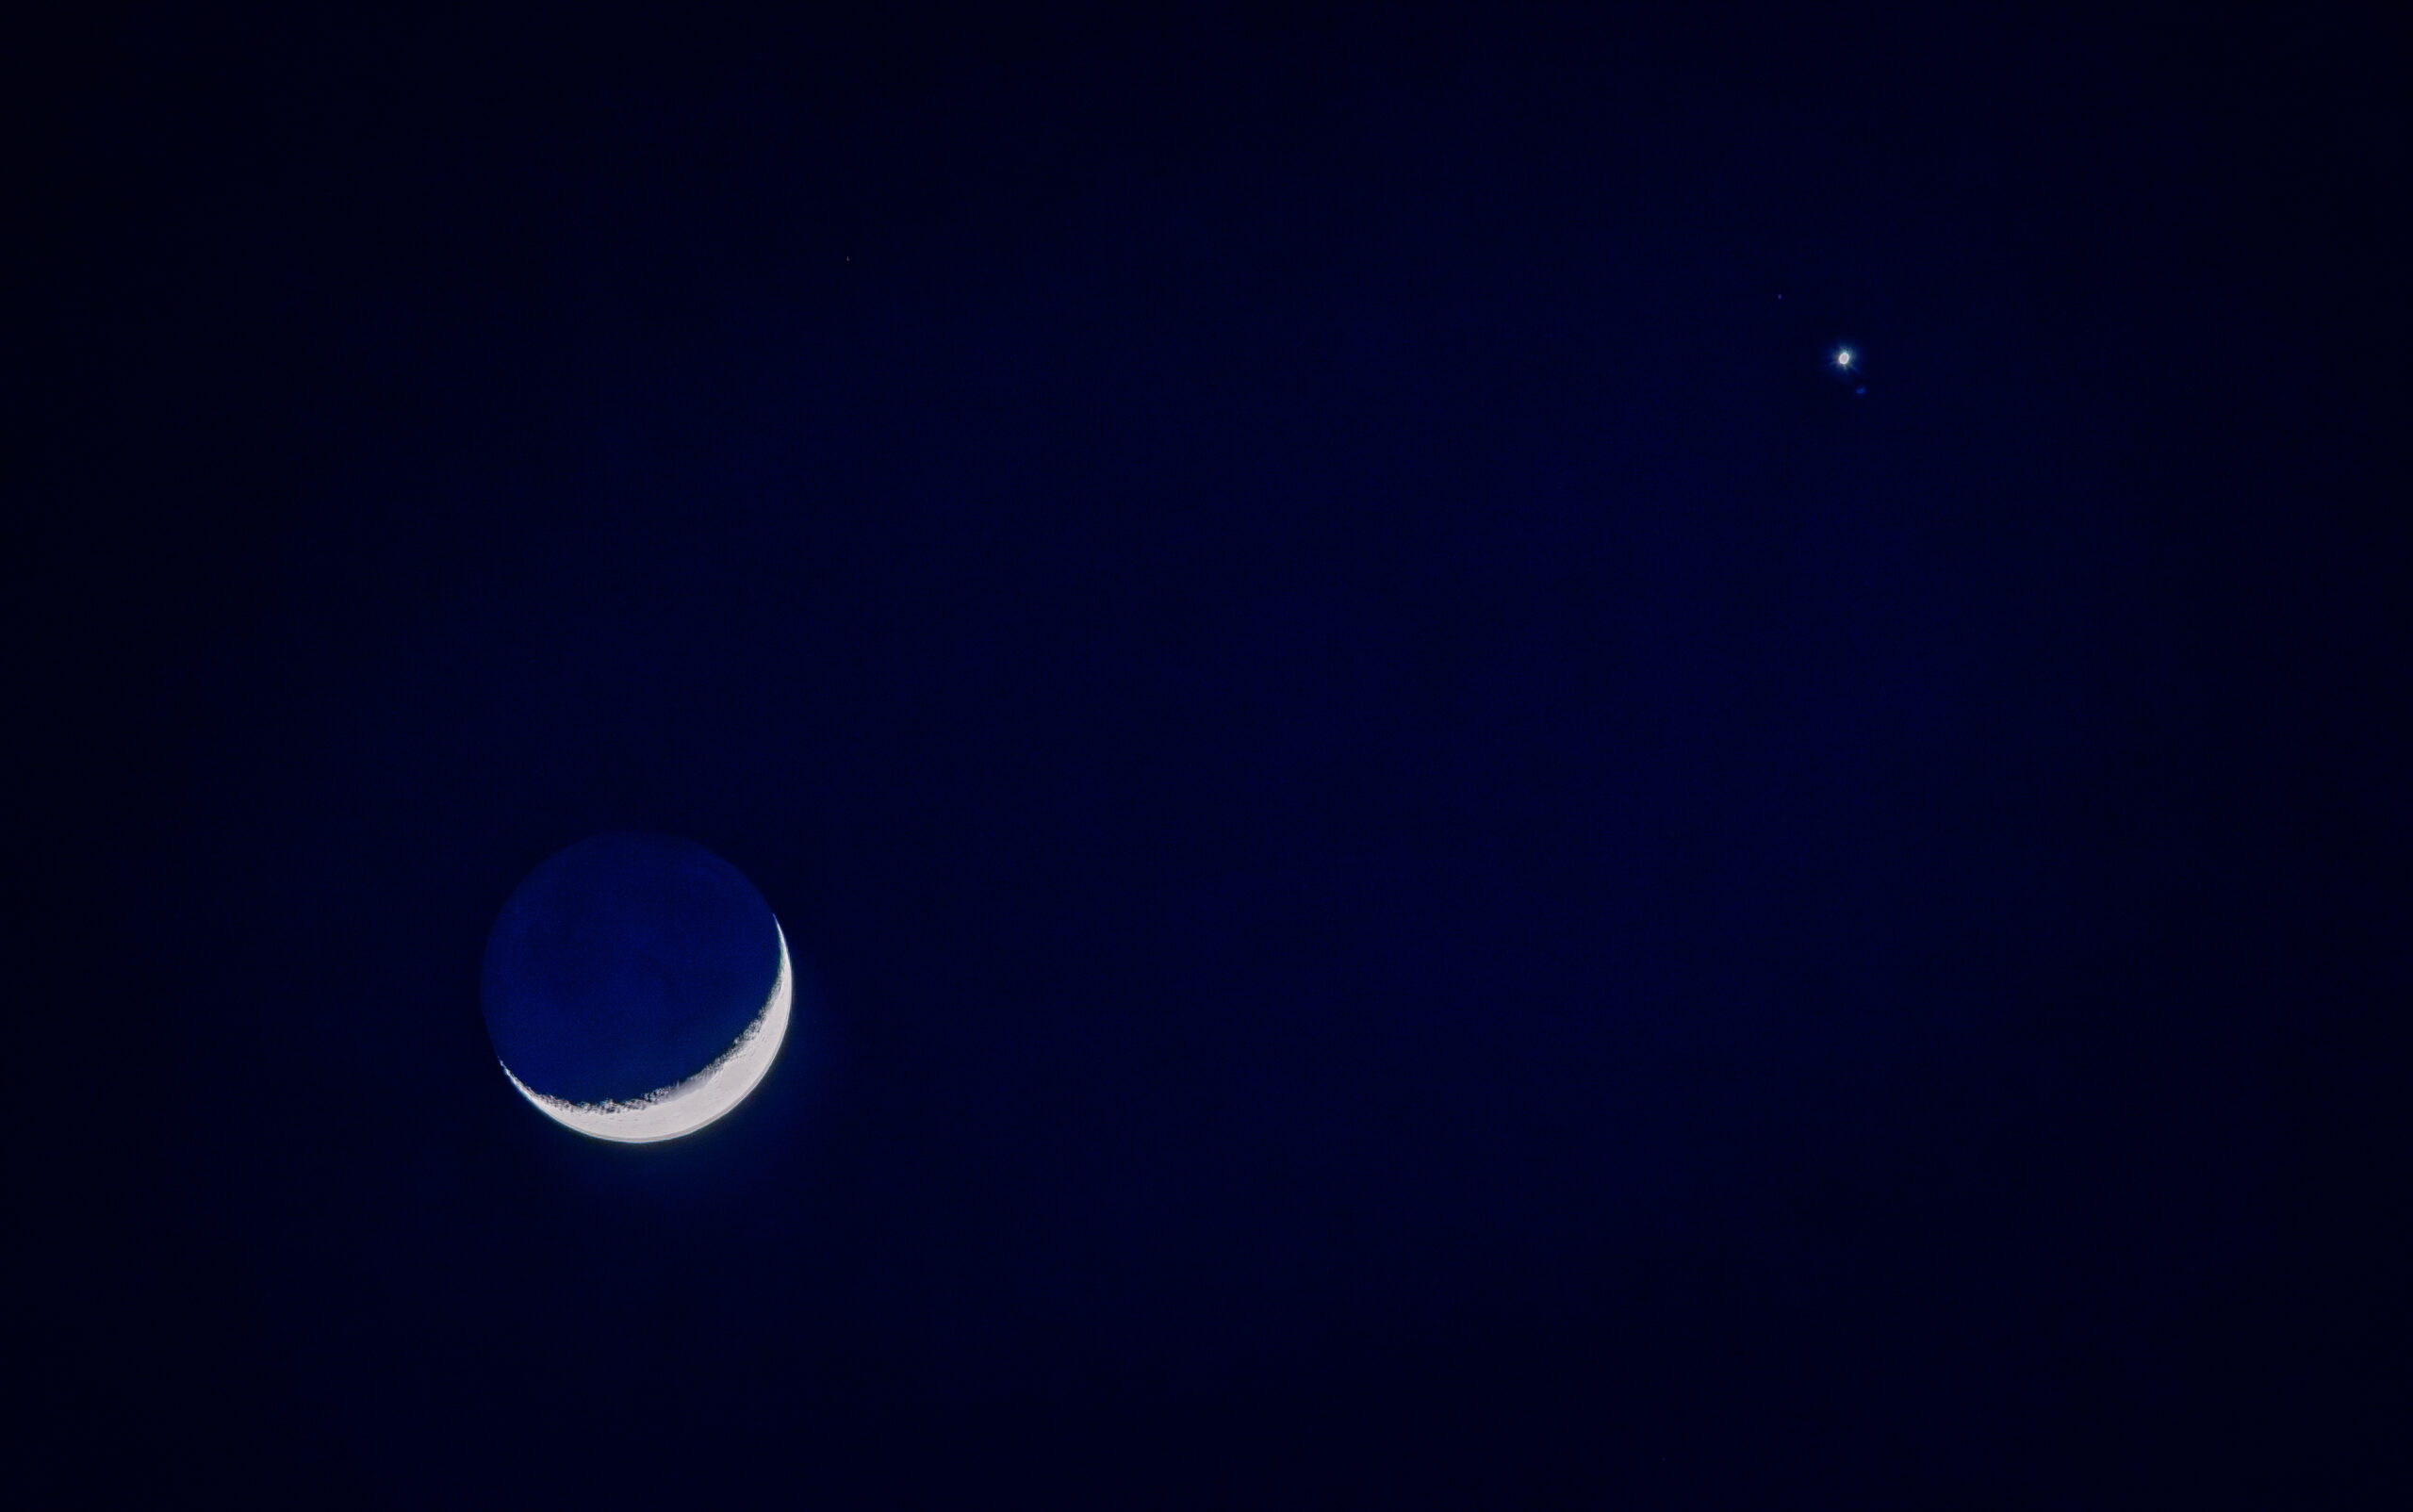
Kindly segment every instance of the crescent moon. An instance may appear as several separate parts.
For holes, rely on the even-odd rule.
[[[678,1138],[696,1131],[726,1115],[747,1097],[762,1080],[781,1047],[790,1022],[793,990],[791,966],[783,931],[773,920],[780,949],[777,978],[764,1006],[727,1050],[698,1073],[676,1083],[625,1102],[576,1103],[536,1093],[519,1081],[505,1063],[501,1068],[523,1097],[552,1119],[583,1135],[622,1142],[653,1142]]]

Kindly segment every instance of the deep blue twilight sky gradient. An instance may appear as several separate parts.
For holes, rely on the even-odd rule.
[[[2376,7],[2168,23],[2168,7],[1623,14],[1616,8],[1218,11],[561,12],[287,20],[90,7],[8,22],[4,520],[11,1377],[32,1385],[9,1504],[226,1486],[265,1504],[456,1505],[465,1495],[805,1505],[2144,1506],[2387,1504],[2405,1467],[2405,94]],[[478,1006],[483,944],[514,886],[564,845],[620,829],[690,836],[743,872],[785,926],[798,977],[796,1027],[754,1098],[688,1141],[608,1147],[543,1120],[498,1073]]]

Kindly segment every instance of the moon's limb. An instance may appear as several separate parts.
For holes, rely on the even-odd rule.
[[[790,1021],[793,991],[792,971],[783,931],[774,919],[780,948],[779,973],[765,1005],[725,1052],[690,1077],[629,1101],[607,1100],[599,1104],[572,1102],[537,1093],[521,1083],[506,1064],[501,1068],[521,1095],[549,1116],[573,1130],[597,1138],[624,1142],[654,1142],[678,1138],[702,1128],[733,1109],[761,1082],[781,1047]]]

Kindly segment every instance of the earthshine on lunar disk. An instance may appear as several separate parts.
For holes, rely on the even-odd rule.
[[[772,994],[762,1011],[725,1054],[690,1077],[627,1102],[577,1103],[535,1093],[503,1066],[513,1085],[529,1102],[567,1127],[598,1138],[626,1142],[650,1142],[677,1138],[701,1128],[733,1109],[761,1082],[783,1044],[791,1014],[792,973],[782,930],[780,934],[780,970]]]
[[[782,1046],[792,1014],[793,970],[782,929],[759,895],[730,863],[698,846],[668,836],[617,834],[596,837],[564,850],[536,868],[507,901],[488,940],[482,983],[487,1027],[504,1075],[530,1104],[575,1132],[616,1142],[653,1142],[690,1134],[729,1113],[761,1083]]]

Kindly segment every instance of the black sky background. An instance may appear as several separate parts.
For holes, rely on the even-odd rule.
[[[2402,758],[2405,62],[2374,8],[2267,16],[1523,11],[1245,15],[1140,14],[170,16],[121,8],[10,24],[6,489],[12,1374],[30,1387],[11,1468],[30,1504],[222,1483],[281,1499],[760,1492],[817,1504],[1735,1504],[2383,1505],[2405,1477]],[[497,1074],[475,996],[484,935],[514,884],[563,845],[632,827],[688,835],[730,859],[779,912],[810,992],[782,1060],[739,1113],[675,1145],[606,1149],[543,1123]],[[1839,343],[1864,354],[1864,398],[1827,370]]]

